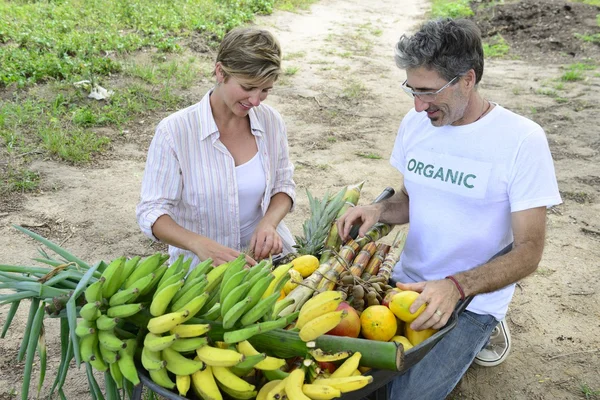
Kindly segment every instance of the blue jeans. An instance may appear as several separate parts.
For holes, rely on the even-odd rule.
[[[389,400],[401,400],[405,399],[416,400],[444,400],[451,392],[466,372],[477,354],[485,345],[498,321],[490,315],[480,315],[464,310],[459,316],[456,326],[450,331],[427,353],[425,357],[402,375],[396,378],[388,384]]]

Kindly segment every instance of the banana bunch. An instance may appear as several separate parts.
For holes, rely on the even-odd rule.
[[[347,310],[336,310],[338,306],[343,300],[344,297],[342,293],[337,291],[323,291],[306,302],[299,311],[298,319],[295,326],[299,330],[299,335],[302,340],[308,342],[314,340],[337,326],[347,315]]]
[[[113,260],[105,267],[99,279],[87,287],[84,294],[87,303],[79,309],[80,318],[74,331],[78,337],[81,359],[100,371],[109,371],[119,388],[123,387],[123,378],[135,385],[140,383],[134,362],[134,357],[137,343],[134,335],[120,328],[125,320],[138,314],[144,307],[143,297],[155,287],[167,270],[167,266],[163,265],[168,256],[156,253],[143,259],[138,256],[132,258],[120,257]]]

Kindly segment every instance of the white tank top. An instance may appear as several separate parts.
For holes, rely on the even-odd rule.
[[[254,231],[262,216],[261,204],[266,187],[266,179],[259,152],[257,152],[253,158],[244,164],[235,167],[237,180],[240,226],[240,235],[241,239],[240,244],[242,248],[247,247]]]

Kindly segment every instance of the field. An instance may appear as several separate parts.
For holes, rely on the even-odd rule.
[[[514,346],[508,360],[495,368],[471,367],[449,399],[600,399],[600,340],[596,333],[600,325],[600,133],[599,5],[597,1],[571,2],[553,0],[495,1],[472,1],[473,17],[484,33],[488,58],[480,90],[486,98],[537,121],[546,130],[564,203],[547,211],[548,230],[544,256],[537,272],[519,283],[507,317]],[[214,36],[198,34],[165,37],[139,49],[117,53],[101,51],[95,64],[68,73],[68,80],[9,81],[5,73],[0,89],[0,263],[28,265],[37,254],[36,244],[10,226],[16,223],[43,235],[90,263],[123,255],[148,255],[165,247],[149,241],[140,231],[134,219],[146,154],[156,123],[178,108],[197,102],[213,84]],[[275,32],[284,49],[285,73],[266,102],[281,111],[287,125],[298,190],[296,209],[286,220],[293,233],[300,234],[302,223],[308,216],[306,189],[316,196],[365,180],[361,203],[371,202],[386,186],[399,187],[399,175],[388,162],[398,125],[413,103],[399,88],[406,75],[395,67],[392,56],[396,40],[430,15],[432,5],[418,0],[322,0],[292,12],[279,9],[254,19],[254,23]],[[6,338],[0,340],[0,400],[18,398],[24,366],[15,361],[27,316],[23,306]],[[50,359],[47,386],[59,361],[57,320],[45,320]],[[84,370],[71,369],[66,386],[67,398],[89,398]],[[115,94],[109,101],[87,99],[88,88],[74,87],[72,83],[89,78]],[[3,29],[0,24],[0,46],[10,46]],[[5,321],[9,306],[0,306],[0,325]],[[93,68],[116,68],[109,75]],[[456,4],[444,13],[462,12]],[[120,68],[105,60],[119,60]]]

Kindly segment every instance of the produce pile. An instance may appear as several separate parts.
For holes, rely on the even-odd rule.
[[[204,400],[225,398],[244,399],[330,399],[364,387],[373,381],[369,369],[401,370],[403,353],[435,332],[413,332],[404,322],[411,322],[420,313],[411,314],[408,310],[418,293],[393,289],[387,282],[400,254],[403,240],[398,237],[389,245],[376,242],[391,231],[390,225],[378,224],[363,237],[340,244],[334,222],[347,208],[357,204],[362,184],[342,189],[337,195],[318,200],[308,193],[312,216],[304,224],[304,236],[297,238],[297,253],[278,265],[266,259],[250,269],[243,255],[228,263],[214,266],[210,258],[195,266],[181,256],[169,266],[166,262],[169,256],[158,253],[143,258],[123,256],[91,266],[50,241],[21,227],[16,227],[61,256],[57,260],[44,251],[38,261],[51,267],[0,265],[0,288],[11,289],[16,293],[0,295],[0,304],[12,304],[2,332],[4,338],[22,299],[31,299],[31,306],[26,330],[18,356],[26,367],[21,398],[27,399],[35,353],[40,357],[39,395],[45,377],[46,355],[43,324],[45,316],[61,319],[61,361],[50,395],[56,390],[64,398],[62,389],[71,360],[85,365],[93,399],[120,399],[132,394],[133,386],[140,384],[140,373],[148,376],[153,382],[182,396],[191,391]],[[104,390],[96,381],[94,371],[104,373]]]

